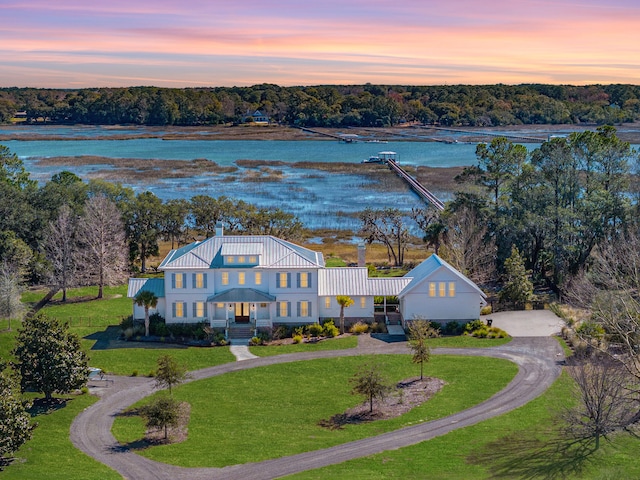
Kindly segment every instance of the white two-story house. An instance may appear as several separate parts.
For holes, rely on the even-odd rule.
[[[335,297],[342,295],[350,296],[355,302],[344,312],[349,324],[357,320],[374,320],[374,297],[399,296],[401,317],[409,320],[418,316],[436,321],[466,321],[478,318],[481,306],[485,304],[485,296],[476,285],[434,254],[403,278],[369,278],[366,267],[326,268],[322,254],[272,236],[226,236],[220,227],[214,237],[171,251],[158,267],[164,272],[164,278],[146,279],[130,278],[128,296],[134,298],[140,290],[151,290],[158,299],[156,311],[165,318],[167,324],[205,322],[212,327],[226,330],[235,325],[245,325],[255,329],[272,327],[279,324],[297,325],[317,322],[328,318],[339,319],[341,309]],[[144,318],[144,309],[134,303],[134,319]]]

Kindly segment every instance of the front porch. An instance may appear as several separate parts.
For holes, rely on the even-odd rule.
[[[210,326],[217,329],[224,329],[226,339],[233,337],[246,338],[245,334],[250,333],[249,338],[255,336],[260,328],[271,328],[273,324],[271,316],[271,305],[276,299],[272,296],[254,289],[248,289],[234,288],[206,298],[211,307]]]

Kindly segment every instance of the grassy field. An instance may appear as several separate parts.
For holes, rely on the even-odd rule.
[[[59,398],[67,398],[66,406],[52,412],[37,414],[33,419],[38,423],[38,427],[34,430],[32,439],[24,445],[15,455],[18,460],[5,469],[0,475],[3,480],[43,480],[56,479],[79,480],[94,480],[98,478],[102,480],[121,479],[119,474],[76,449],[69,439],[69,429],[72,421],[80,412],[95,402],[98,398],[88,395],[67,395]]]
[[[572,381],[565,373],[551,388],[540,397],[524,406],[509,413],[419,444],[332,466],[287,477],[292,480],[344,479],[349,480],[415,479],[472,480],[497,479],[565,479],[569,480],[592,479],[623,479],[640,478],[640,463],[636,460],[640,440],[626,433],[611,436],[611,442],[604,442],[598,451],[593,452],[578,445],[571,446],[568,441],[560,436],[555,415],[562,407],[574,401],[571,393]]]
[[[348,425],[342,430],[328,430],[317,425],[318,421],[328,418],[362,402],[362,398],[351,395],[349,380],[362,364],[374,358],[370,357],[348,357],[308,361],[258,368],[191,383],[174,390],[175,398],[192,404],[188,439],[183,443],[146,449],[138,453],[153,459],[182,466],[221,466],[256,461],[318,449],[378,434],[415,423],[442,417],[469,407],[485,400],[504,387],[515,375],[517,368],[514,364],[500,359],[441,356],[434,356],[425,369],[425,374],[446,380],[447,385],[427,403],[398,418],[356,425]],[[416,376],[420,371],[408,355],[385,355],[375,357],[385,374],[394,381]],[[135,442],[144,434],[140,420],[132,417],[118,417],[112,432],[122,443]]]

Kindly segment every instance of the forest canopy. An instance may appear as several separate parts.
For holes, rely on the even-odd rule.
[[[286,87],[270,84],[262,84],[249,87],[227,87],[182,89],[145,87],[73,89],[0,88],[0,123],[10,123],[18,111],[30,123],[113,125],[117,124],[199,126],[251,121],[251,114],[259,109],[271,122],[302,127],[384,127],[409,122],[450,126],[495,126],[529,124],[576,124],[585,123],[599,125],[632,122],[640,119],[640,86],[619,84],[579,86],[534,84],[512,85],[446,85],[442,86],[338,85]]]

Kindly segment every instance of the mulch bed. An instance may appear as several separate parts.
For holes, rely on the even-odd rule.
[[[369,401],[350,409],[345,412],[320,421],[317,425],[331,430],[342,429],[344,425],[361,423],[393,418],[403,415],[415,407],[426,402],[445,385],[444,381],[438,378],[426,377],[421,381],[418,376],[398,382],[392,392],[388,393],[383,400],[375,400],[373,412],[369,411]]]

